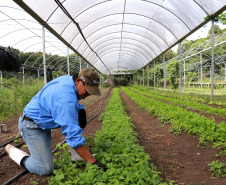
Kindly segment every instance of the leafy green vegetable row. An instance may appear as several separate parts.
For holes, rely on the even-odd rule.
[[[174,91],[171,91],[167,90],[165,94],[164,91],[160,90],[154,90],[156,91],[150,90],[151,88],[148,89],[146,86],[138,85],[132,85],[132,87],[133,87],[140,90],[145,90],[146,92],[151,91],[152,91],[153,94],[160,95],[167,97],[175,98],[180,99],[187,100],[189,101],[202,103],[209,104],[214,104],[219,105],[226,106],[226,96],[219,95],[219,96],[216,95],[212,98],[208,95],[197,93],[189,93],[183,94],[179,96],[179,93]]]
[[[65,165],[60,165],[59,169],[54,170],[55,177],[52,177],[49,183],[52,184],[77,184],[116,185],[135,185],[139,184],[156,185],[166,185],[167,183],[162,181],[160,177],[161,172],[157,172],[154,165],[149,163],[150,158],[148,154],[144,153],[144,148],[137,143],[137,135],[134,131],[134,127],[126,113],[121,101],[119,91],[118,89],[114,89],[113,94],[105,110],[105,113],[101,115],[101,119],[103,122],[102,130],[96,132],[95,139],[95,146],[93,150],[96,154],[95,158],[99,161],[106,165],[107,168],[106,173],[95,165],[87,164],[86,169],[82,172],[77,170],[76,168],[72,169],[71,166],[75,164],[70,161],[66,152],[64,159],[59,160],[59,163],[66,162]],[[67,175],[69,167],[72,177]],[[173,182],[169,182],[169,184],[173,184]]]
[[[184,130],[189,134],[195,134],[199,136],[199,140],[201,144],[204,144],[206,140],[214,143],[213,148],[223,149],[220,152],[221,156],[226,154],[226,125],[223,121],[217,125],[214,120],[209,119],[196,113],[187,111],[187,110],[180,107],[168,104],[140,95],[129,90],[128,88],[122,87],[122,90],[142,108],[146,109],[150,113],[154,115],[159,117],[160,121],[164,123],[172,123],[172,126],[169,131],[179,134]]]
[[[135,86],[137,87],[130,87],[132,90],[143,94],[149,96],[150,96],[155,99],[167,101],[171,103],[179,105],[184,106],[198,110],[204,111],[208,113],[213,113],[218,114],[224,116],[226,116],[226,109],[220,108],[222,107],[214,108],[209,106],[205,104],[201,104],[197,102],[193,101],[190,101],[183,98],[178,97],[180,96],[173,97],[169,96],[165,97],[160,94],[156,94],[152,91],[151,91],[146,88],[139,87]]]

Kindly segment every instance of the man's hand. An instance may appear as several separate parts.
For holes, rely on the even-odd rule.
[[[86,126],[87,121],[86,118],[86,113],[85,109],[80,109],[79,111],[78,118],[79,125],[83,130]]]
[[[107,170],[106,166],[98,161],[96,160],[93,164],[93,165],[97,165],[99,168],[103,168],[105,173],[106,169]]]

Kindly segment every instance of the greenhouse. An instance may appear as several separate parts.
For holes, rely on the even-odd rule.
[[[171,0],[76,0],[39,0],[35,1],[25,0],[0,0],[0,75],[1,81],[0,98],[0,164],[1,184],[95,184],[99,185],[112,184],[118,185],[131,184],[179,184],[183,185],[202,184],[226,185],[226,23],[226,2],[222,0],[185,0],[181,1]]]

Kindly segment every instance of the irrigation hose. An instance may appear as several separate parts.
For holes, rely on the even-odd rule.
[[[21,172],[9,180],[3,184],[1,185],[7,185],[11,183],[17,179],[18,178],[26,174],[27,172],[28,174],[28,170],[26,168],[25,170]],[[109,96],[110,94],[110,93],[107,95],[101,100],[100,105],[100,109],[96,115],[95,115],[87,121],[87,123],[91,121],[93,119],[100,113],[102,108],[102,104],[105,98]],[[62,146],[65,142],[66,144],[66,140],[65,140],[59,145]],[[56,147],[52,152],[52,155],[58,148]]]
[[[21,135],[19,136],[7,141],[7,142],[0,144],[0,147],[4,147],[4,146],[12,141],[17,140],[17,139],[23,137]]]

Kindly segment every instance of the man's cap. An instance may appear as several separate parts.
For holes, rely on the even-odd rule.
[[[81,80],[85,83],[86,90],[87,90],[89,94],[94,95],[101,95],[100,91],[98,87],[100,82],[99,81],[99,77],[98,75],[93,69],[89,68],[85,68],[83,69],[79,72],[78,77],[82,79]]]

